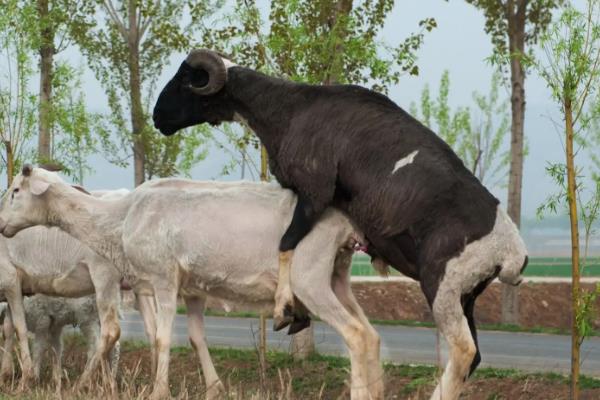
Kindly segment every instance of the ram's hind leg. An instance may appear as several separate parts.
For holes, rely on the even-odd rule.
[[[477,340],[477,334],[473,314],[476,299],[497,275],[500,268],[481,270],[474,266],[473,271],[479,270],[484,277],[480,279],[478,283],[464,279],[447,271],[444,279],[441,283],[433,301],[432,307],[435,321],[449,345],[449,360],[442,377],[433,395],[431,400],[451,400],[458,399],[465,382],[481,361]]]
[[[472,365],[477,353],[477,347],[469,326],[467,319],[463,313],[463,309],[460,300],[460,295],[454,296],[440,296],[436,297],[433,307],[434,318],[439,329],[448,343],[449,349],[449,360],[445,368],[442,376],[430,400],[454,400],[458,399],[464,384],[469,375]]]
[[[298,244],[310,231],[316,221],[322,213],[323,207],[315,207],[314,203],[302,195],[299,195],[294,211],[291,223],[282,237],[279,248],[280,252],[279,257],[279,274],[277,287],[275,296],[274,323],[274,330],[277,331],[293,323],[288,333],[292,334],[300,331],[310,325],[310,319],[306,316],[294,317],[294,298],[290,284],[290,272],[294,250]]]

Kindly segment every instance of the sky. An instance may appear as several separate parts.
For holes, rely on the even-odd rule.
[[[397,0],[393,12],[389,15],[380,39],[390,44],[396,44],[418,29],[418,21],[430,17],[436,18],[438,28],[426,34],[425,41],[418,54],[419,76],[404,76],[398,85],[390,88],[389,97],[407,111],[411,102],[417,102],[425,85],[429,85],[433,94],[437,93],[438,84],[444,69],[449,71],[451,80],[450,101],[451,107],[464,106],[474,107],[472,100],[472,92],[488,93],[493,69],[485,59],[493,53],[489,37],[484,32],[484,19],[482,13],[464,1],[422,0]],[[536,74],[530,74],[526,81],[526,112],[525,131],[529,150],[524,169],[522,214],[526,217],[534,217],[536,208],[556,189],[545,172],[546,163],[563,160],[563,145],[551,119],[560,122],[560,115],[543,81]],[[113,166],[98,156],[92,156],[91,165],[95,172],[85,178],[85,186],[91,189],[133,188],[133,168],[124,169]],[[239,179],[239,170],[227,177],[220,176],[221,168],[230,159],[225,153],[213,148],[206,159],[192,170],[192,179],[220,179],[224,180]],[[108,112],[106,97],[100,85],[91,71],[86,70],[83,81],[89,107],[94,111]],[[158,83],[159,89],[169,80],[186,54],[172,54],[170,65],[165,65]],[[74,47],[59,55],[77,65],[85,65],[85,59]],[[505,205],[506,199],[506,188],[489,188]],[[268,8],[268,1],[258,1],[264,12]],[[509,99],[508,88],[502,88],[501,94],[504,98]],[[150,99],[150,104],[154,103],[155,99]],[[583,164],[588,165],[584,157]],[[574,4],[584,3],[580,0]]]

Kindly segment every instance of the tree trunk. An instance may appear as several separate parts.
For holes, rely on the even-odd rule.
[[[14,174],[14,156],[11,142],[7,139],[4,143],[6,151],[7,169],[7,188],[8,186],[9,188],[12,183],[13,178]]]
[[[38,148],[38,162],[45,163],[52,161],[51,142],[52,144],[51,131],[51,111],[52,91],[53,69],[53,57],[55,53],[54,44],[54,32],[49,15],[49,7],[48,0],[38,0],[37,5],[39,17],[41,24],[40,38],[41,42],[39,51],[40,55],[40,87],[39,110],[39,125]]]
[[[292,346],[291,350],[293,359],[298,360],[303,360],[307,358],[315,352],[314,329],[312,323],[309,327],[293,335]]]
[[[526,0],[520,0],[517,5],[516,11],[514,1],[509,1],[507,5],[508,9],[509,49],[511,57],[510,61],[511,73],[511,109],[512,113],[511,134],[511,158],[509,174],[507,212],[515,224],[520,228],[523,166],[524,137],[525,93],[524,87],[525,75],[521,58],[525,50],[525,18]],[[502,322],[512,324],[519,324],[519,288],[503,284],[502,291]]]
[[[346,26],[337,26],[339,21],[340,16],[348,16],[352,10],[353,6],[353,0],[341,0],[333,3],[332,12],[328,12],[324,9],[324,15],[320,15],[326,23],[330,31],[336,30],[339,35],[336,39],[336,44],[332,53],[329,65],[325,66],[328,72],[325,75],[322,84],[329,85],[338,83],[343,72],[343,64],[341,57],[344,51],[344,41],[347,30]],[[315,352],[314,331],[312,323],[311,326],[293,336],[292,341],[292,355],[294,359],[301,360],[307,358],[310,354]]]
[[[141,86],[139,56],[139,33],[137,15],[137,6],[135,0],[129,0],[129,24],[128,37],[129,59],[131,116],[133,143],[134,165],[134,183],[137,187],[145,181],[145,120],[141,97]]]
[[[333,50],[329,64],[324,66],[326,68],[327,72],[322,83],[325,85],[329,85],[338,83],[340,77],[343,72],[343,59],[339,56],[343,55],[344,49],[344,41],[345,37],[348,33],[348,26],[338,26],[340,16],[347,17],[353,9],[353,0],[340,0],[333,3],[333,10],[322,17],[327,18],[327,24],[330,32],[334,31],[338,33],[338,37],[336,38],[336,43]]]
[[[576,318],[579,309],[580,295],[579,249],[579,237],[578,222],[576,180],[574,160],[573,141],[574,136],[572,114],[571,101],[567,99],[564,104],[565,112],[566,144],[567,186],[571,234],[572,258],[572,328],[571,337],[572,341],[571,380],[571,400],[579,400],[579,374],[580,352],[580,335]]]

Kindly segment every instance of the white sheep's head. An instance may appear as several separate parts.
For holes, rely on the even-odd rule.
[[[39,168],[35,168],[27,164],[23,168],[21,173],[15,177],[10,187],[4,196],[0,205],[0,233],[7,237],[12,237],[20,231],[26,228],[37,225],[48,225],[48,219],[47,203],[45,200],[45,194],[52,183],[62,182],[61,178],[56,174]]]

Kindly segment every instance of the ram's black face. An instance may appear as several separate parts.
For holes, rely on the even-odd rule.
[[[215,123],[221,122],[215,120],[216,115],[210,115],[214,106],[211,105],[217,95],[207,96],[198,96],[191,91],[190,86],[202,87],[208,82],[208,73],[200,69],[194,69],[185,62],[183,62],[175,76],[171,79],[163,89],[159,96],[153,111],[153,118],[155,127],[163,134],[169,136],[181,129],[206,122]]]

